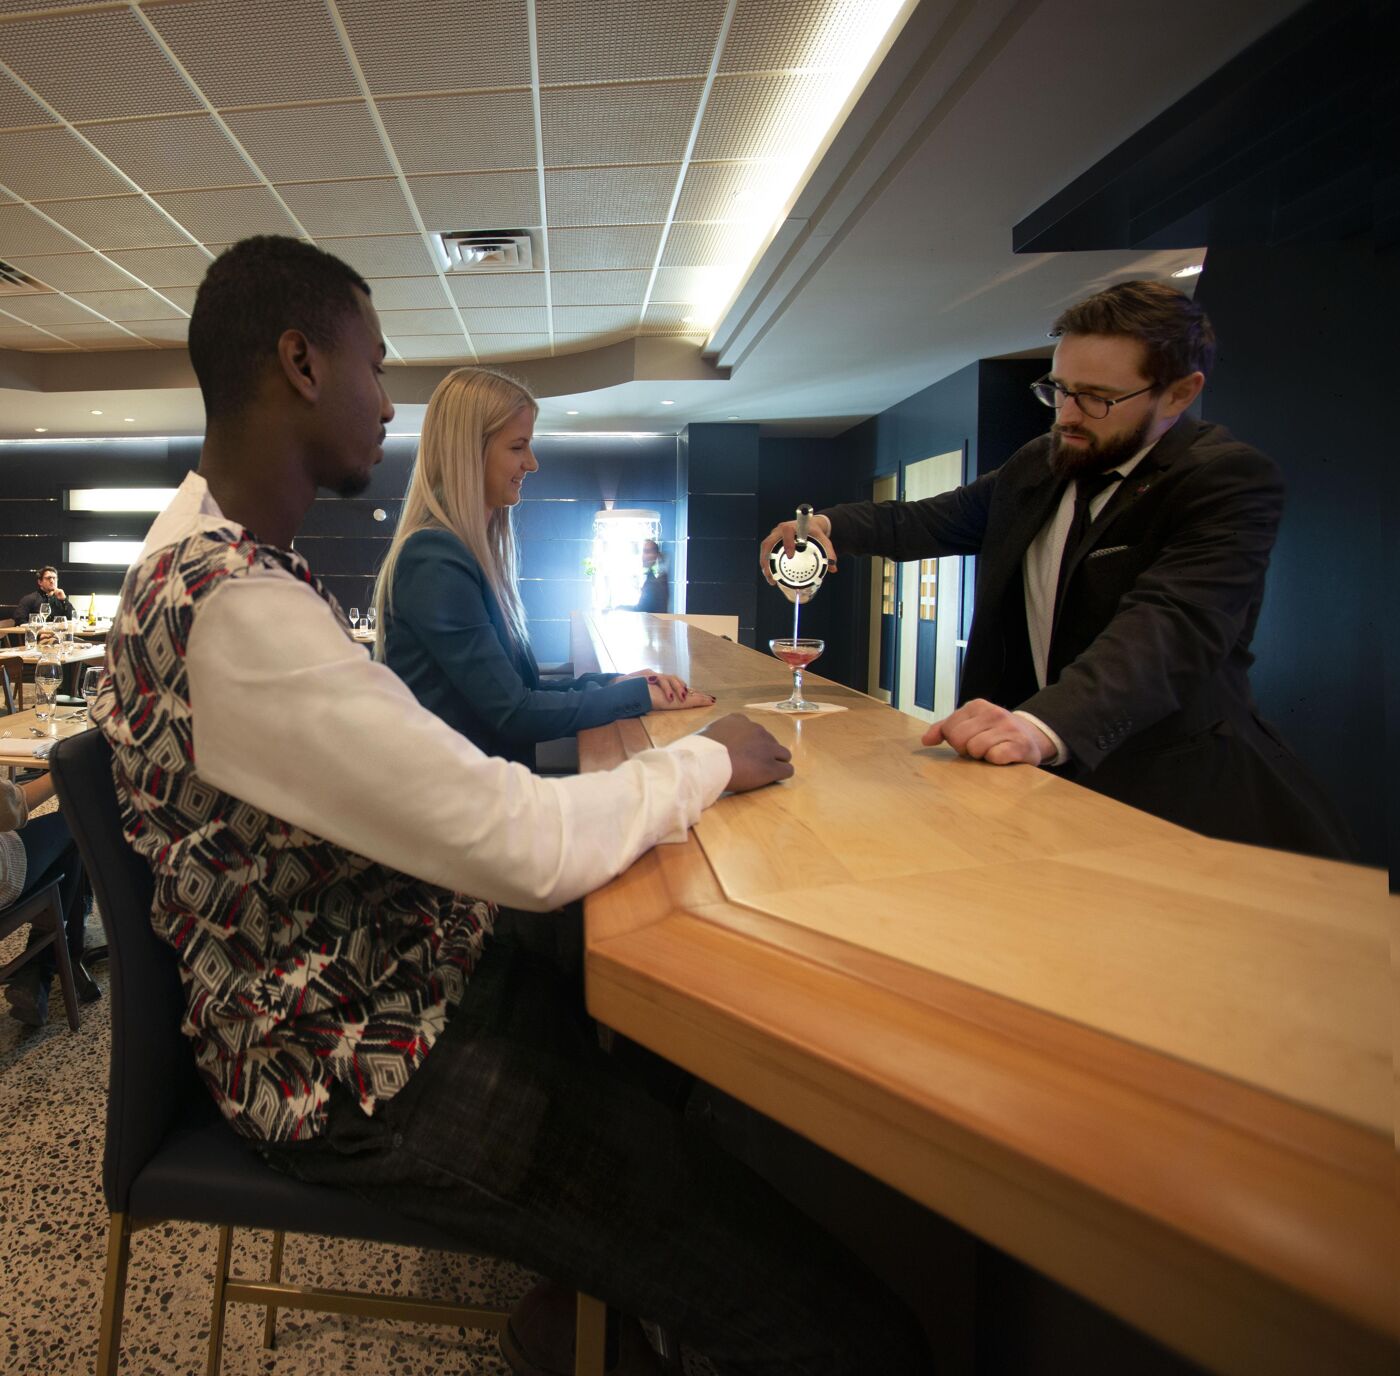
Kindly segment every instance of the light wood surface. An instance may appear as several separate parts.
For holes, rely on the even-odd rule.
[[[29,754],[24,748],[39,740],[32,730],[43,730],[45,738],[58,739],[89,729],[88,713],[67,706],[56,708],[56,721],[40,721],[35,711],[27,710],[0,716],[0,766],[16,766],[38,769],[47,769],[46,762]]]
[[[1390,950],[1397,911],[1381,872],[1207,840],[1037,770],[987,766],[919,745],[920,723],[809,671],[806,696],[850,708],[826,717],[759,717],[794,753],[795,779],[712,807],[684,845],[659,847],[587,902],[589,1005],[594,1014],[1209,1366],[1237,1372],[1392,1371],[1400,1354],[1396,1288]],[[582,734],[582,767],[600,768],[689,732],[721,713],[786,695],[791,678],[778,661],[679,624],[639,616],[579,618],[572,646],[577,670],[657,666],[717,695],[712,712],[655,714]]]

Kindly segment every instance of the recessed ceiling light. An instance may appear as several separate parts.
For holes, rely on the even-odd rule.
[[[578,415],[579,411],[574,409],[566,410],[566,414],[571,416]]]
[[[671,406],[675,404],[674,400],[663,399],[660,404],[664,406]]]
[[[102,410],[94,409],[90,411],[90,415],[96,416],[100,416],[104,414]]]
[[[35,433],[47,433],[48,429],[47,427],[35,427]]]
[[[1203,270],[1203,264],[1192,264],[1179,269],[1170,274],[1174,278],[1185,278],[1199,275]]]
[[[681,318],[681,323],[687,323],[685,324],[693,323],[695,317],[690,315]]]
[[[125,423],[134,423],[135,419],[134,417],[128,417],[123,418]]]
[[[741,418],[737,415],[731,415],[726,418],[731,421],[736,421]]]

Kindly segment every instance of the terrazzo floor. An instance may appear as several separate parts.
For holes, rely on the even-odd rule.
[[[0,1370],[10,1376],[63,1376],[95,1369],[106,1243],[106,1212],[100,1182],[110,1032],[106,963],[92,970],[105,997],[81,1008],[79,1031],[69,1032],[55,980],[50,1020],[43,1029],[27,1029],[8,1016],[0,1000],[0,1276]],[[274,1350],[262,1347],[262,1309],[239,1303],[228,1307],[222,1369],[226,1376],[332,1376],[341,1373],[411,1373],[415,1376],[509,1376],[494,1334],[426,1325],[282,1311]],[[185,1376],[205,1370],[216,1233],[206,1225],[168,1224],[138,1233],[132,1243],[120,1372],[146,1376]],[[507,1307],[533,1284],[533,1274],[499,1260],[316,1238],[287,1237],[283,1275],[288,1282],[349,1287],[376,1285],[384,1293],[417,1293]],[[271,1234],[247,1230],[235,1236],[235,1269],[264,1274]],[[709,1364],[687,1353],[685,1369],[689,1376],[714,1376]],[[0,945],[0,965],[23,947],[24,930]]]

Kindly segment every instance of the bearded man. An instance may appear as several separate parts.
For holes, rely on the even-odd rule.
[[[1216,351],[1211,322],[1190,298],[1161,282],[1135,281],[1116,285],[1064,311],[1050,333],[1058,339],[1050,372],[1033,386],[1038,398],[1057,413],[1049,432],[1022,447],[1000,468],[963,487],[923,501],[845,504],[814,516],[811,528],[833,556],[871,554],[899,560],[977,554],[976,601],[956,712],[930,727],[923,739],[995,765],[1022,763],[1052,767],[1088,787],[1210,836],[1342,858],[1352,849],[1343,822],[1274,729],[1258,717],[1248,678],[1251,640],[1262,602],[1267,565],[1282,512],[1284,488],[1275,463],[1222,428],[1185,415],[1204,385]],[[761,549],[795,536],[790,522],[769,534]]]

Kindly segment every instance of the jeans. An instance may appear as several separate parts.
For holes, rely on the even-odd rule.
[[[81,859],[65,821],[55,812],[31,820],[18,832],[26,852],[26,881],[21,897],[27,896],[62,874],[59,895],[69,952],[73,959],[79,959],[83,949],[86,902],[86,887]],[[58,966],[53,946],[49,946],[34,959],[41,973],[52,977]],[[31,927],[30,943],[36,939]]]
[[[269,1163],[304,1181],[331,1185],[455,1233],[470,1248],[509,1259],[665,1327],[732,1376],[900,1376],[930,1370],[924,1340],[911,1315],[835,1241],[677,1112],[653,1097],[601,1052],[575,985],[556,964],[509,942],[492,942],[469,982],[464,1001],[409,1084],[370,1118],[339,1088],[332,1092],[328,1133],[310,1142],[262,1148]]]

